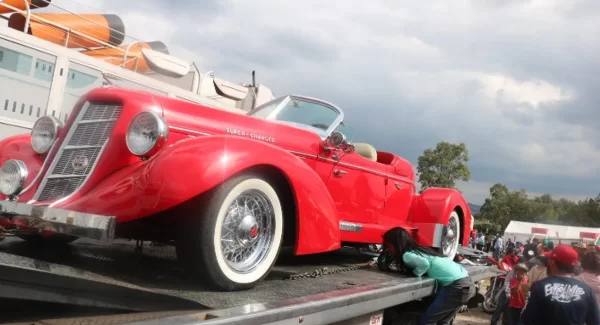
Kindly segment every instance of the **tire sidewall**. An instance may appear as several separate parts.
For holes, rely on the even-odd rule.
[[[214,226],[213,245],[213,252],[216,262],[216,266],[223,277],[229,281],[237,284],[244,285],[251,284],[260,280],[266,276],[275,262],[278,255],[281,244],[283,232],[283,213],[280,199],[271,185],[262,179],[254,177],[249,177],[242,179],[229,190],[221,201],[220,206],[216,208],[216,218]],[[221,236],[223,223],[229,207],[236,198],[245,191],[252,189],[258,190],[266,195],[272,206],[274,213],[274,218],[275,234],[267,255],[259,265],[253,270],[247,273],[238,273],[229,267],[222,253]]]

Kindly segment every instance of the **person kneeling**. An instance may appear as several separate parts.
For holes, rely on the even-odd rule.
[[[436,286],[442,287],[433,301],[428,307],[425,312],[420,315],[418,323],[422,325],[431,324],[450,324],[461,306],[467,303],[470,297],[475,294],[475,286],[464,267],[431,248],[419,245],[406,230],[400,227],[396,227],[387,231],[383,236],[383,250],[378,260],[378,267],[382,270],[411,274],[418,277],[425,275],[436,280]]]

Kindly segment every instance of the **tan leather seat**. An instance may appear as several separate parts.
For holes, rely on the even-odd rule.
[[[372,161],[376,162],[377,160],[377,152],[375,148],[371,145],[366,143],[355,143],[355,152],[364,157]]]

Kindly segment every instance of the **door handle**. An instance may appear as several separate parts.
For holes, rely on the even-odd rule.
[[[348,174],[348,172],[343,170],[336,169],[335,171],[334,169],[334,175],[336,176],[340,176]]]
[[[395,186],[398,190],[401,189],[402,186],[400,182],[395,182]]]

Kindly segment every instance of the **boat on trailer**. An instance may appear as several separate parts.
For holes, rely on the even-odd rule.
[[[75,14],[55,5],[49,0],[0,0],[0,17],[7,21],[6,26],[0,26],[0,139],[14,135],[28,132],[40,116],[51,115],[65,122],[78,98],[92,89],[107,85],[140,90],[176,98],[208,106],[244,113],[275,98],[271,90],[264,85],[255,83],[252,71],[252,83],[235,83],[218,78],[214,71],[201,72],[198,66],[169,54],[168,47],[161,41],[141,41],[125,35],[125,23],[115,14]]]

